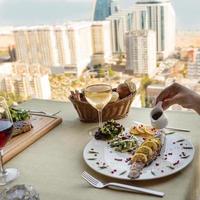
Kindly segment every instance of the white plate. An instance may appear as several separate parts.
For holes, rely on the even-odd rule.
[[[166,144],[165,149],[162,150],[160,156],[147,167],[144,168],[139,178],[133,180],[150,180],[168,176],[178,172],[183,169],[192,162],[195,152],[193,144],[188,140],[180,134],[176,133],[175,134],[167,135],[166,138]],[[85,146],[83,154],[84,159],[88,166],[92,168],[95,171],[103,175],[118,179],[129,180],[128,175],[130,167],[126,161],[127,158],[130,158],[131,155],[127,153],[123,153],[117,152],[110,148],[108,143],[104,141],[100,141],[93,138],[89,143]],[[180,157],[183,151],[189,157],[184,159]],[[190,149],[185,149],[182,147],[193,147]],[[102,166],[107,166],[107,168],[101,169]],[[176,142],[183,139],[185,140],[181,142]],[[90,151],[98,152],[96,153],[90,153]],[[172,169],[168,166],[171,166],[175,169]]]

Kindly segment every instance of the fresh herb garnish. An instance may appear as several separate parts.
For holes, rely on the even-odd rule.
[[[104,124],[102,128],[99,128],[95,134],[95,138],[98,140],[110,140],[112,139],[117,135],[123,132],[125,129],[122,125],[113,120],[112,120],[110,121],[109,121]]]

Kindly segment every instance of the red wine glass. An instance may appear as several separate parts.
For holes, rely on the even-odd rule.
[[[11,115],[9,109],[5,100],[3,97],[0,97],[0,185],[5,185],[10,182],[16,179],[19,175],[19,174],[18,170],[14,168],[10,168],[6,169],[4,168],[3,159],[3,149],[4,147],[11,137],[13,129],[13,123]]]

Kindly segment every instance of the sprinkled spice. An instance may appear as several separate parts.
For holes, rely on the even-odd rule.
[[[96,162],[97,165],[99,165],[99,162]]]
[[[151,169],[151,174],[154,176],[156,176],[155,172],[152,170]]]
[[[92,154],[98,154],[98,152],[94,151],[90,151],[87,153]]]
[[[177,162],[173,163],[174,166],[178,165],[180,161],[178,160]]]
[[[184,139],[180,139],[182,140],[178,140],[175,142],[182,142],[186,140]]]
[[[159,163],[154,164],[157,166],[159,166]]]
[[[96,158],[89,158],[86,160],[96,160]]]
[[[173,144],[176,144],[176,142],[173,142]]]
[[[93,155],[96,157],[97,155],[98,154]]]
[[[161,170],[162,173],[164,173],[164,170]]]
[[[115,158],[114,160],[117,161],[122,161],[122,159]]]
[[[169,168],[173,170],[174,169],[176,169],[172,166],[166,166]]]
[[[109,167],[107,166],[101,166],[98,168],[103,169],[105,169]]]
[[[188,156],[181,156],[182,159],[185,159],[189,157],[191,155],[186,155]]]
[[[180,146],[184,145],[182,144],[184,143],[180,143]]]
[[[183,149],[193,149],[193,147],[183,147]]]
[[[167,160],[167,158],[164,158],[164,160]]]
[[[186,156],[185,152],[182,152],[182,155],[185,156]]]
[[[103,163],[103,165],[106,165],[106,163]]]
[[[124,171],[119,174],[120,176],[124,175],[127,171],[126,170]]]
[[[131,160],[131,157],[130,157],[126,159],[125,162],[127,162]]]

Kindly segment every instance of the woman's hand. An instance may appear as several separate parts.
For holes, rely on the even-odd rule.
[[[196,112],[200,114],[200,95],[199,95],[191,90],[177,83],[174,83],[162,91],[159,95],[156,100],[157,104],[159,101],[163,101],[162,107],[163,105],[163,109],[167,109],[169,107],[174,104],[178,104],[185,108],[192,109],[196,111]]]

